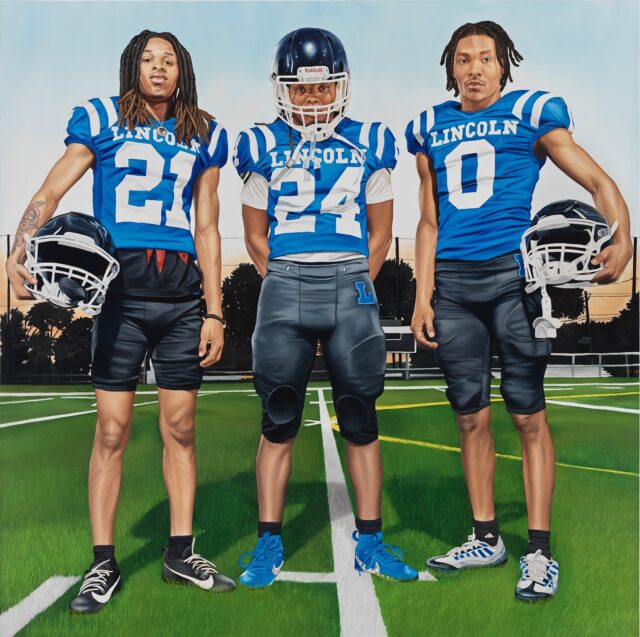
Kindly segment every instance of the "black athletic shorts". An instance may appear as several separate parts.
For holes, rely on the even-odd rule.
[[[176,302],[108,296],[99,315],[95,318],[92,334],[92,363],[91,378],[95,388],[113,391],[135,391],[145,354],[150,353],[158,387],[166,389],[194,390],[200,387],[203,373],[198,352],[202,319],[202,302],[200,298],[184,300]]]
[[[532,323],[534,318],[541,315],[540,294],[528,295],[524,289],[525,285],[517,255],[508,254],[486,261],[438,260],[436,264],[435,285],[435,339],[438,344],[436,354],[448,385],[447,395],[454,410],[461,414],[476,412],[490,404],[492,350],[495,342],[501,365],[501,393],[509,412],[523,414],[535,413],[545,407],[543,381],[551,345],[551,340],[535,338]]]

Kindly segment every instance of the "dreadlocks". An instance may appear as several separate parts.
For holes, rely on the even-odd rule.
[[[502,91],[508,82],[513,80],[511,73],[511,62],[515,66],[519,66],[519,62],[523,60],[522,56],[515,48],[513,42],[503,28],[497,23],[490,21],[482,21],[475,23],[467,23],[458,28],[453,34],[442,54],[440,64],[445,66],[447,77],[446,91],[454,90],[454,95],[459,96],[459,90],[453,74],[453,68],[456,48],[460,39],[472,35],[485,35],[493,39],[495,43],[497,57],[502,69],[500,87]]]
[[[170,42],[177,56],[179,74],[178,85],[174,98],[175,102],[176,134],[177,142],[188,143],[197,136],[209,143],[209,123],[213,116],[198,107],[195,77],[190,54],[172,33],[164,32],[160,33],[146,30],[133,37],[121,55],[120,74],[119,126],[126,126],[130,130],[141,124],[153,124],[139,89],[140,61],[149,38],[160,38]]]

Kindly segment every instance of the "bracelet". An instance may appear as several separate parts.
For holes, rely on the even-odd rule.
[[[226,322],[223,317],[217,315],[212,313],[208,313],[204,314],[204,319],[213,319],[218,321],[222,323],[223,327],[226,327]]]

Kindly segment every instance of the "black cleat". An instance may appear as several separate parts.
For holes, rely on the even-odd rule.
[[[168,547],[164,552],[163,578],[167,583],[192,586],[196,586],[204,590],[216,592],[226,592],[235,589],[235,584],[233,580],[219,573],[215,565],[198,554],[193,553],[195,539],[190,548],[185,549],[181,557],[170,560]]]
[[[94,561],[85,573],[78,595],[72,599],[69,605],[71,612],[79,614],[91,614],[100,611],[109,601],[115,595],[121,590],[121,574],[115,562],[111,560]]]

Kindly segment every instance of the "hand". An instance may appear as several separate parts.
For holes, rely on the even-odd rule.
[[[23,300],[35,298],[24,286],[25,281],[33,285],[37,284],[37,280],[18,259],[14,254],[9,256],[6,262],[6,271],[12,288],[17,298]]]
[[[224,329],[222,323],[215,319],[205,319],[201,329],[199,349],[199,356],[206,356],[200,363],[200,367],[209,367],[219,361],[221,357],[224,341]],[[207,352],[207,345],[209,347]]]
[[[612,283],[618,280],[622,274],[632,255],[632,247],[629,241],[618,242],[605,248],[595,257],[591,261],[592,265],[597,265],[601,263],[603,267],[591,280],[591,282],[601,284]]]
[[[424,347],[431,349],[436,349],[439,345],[433,340],[429,340],[435,338],[435,330],[433,325],[434,313],[432,306],[428,303],[420,306],[416,305],[411,322],[411,329],[418,343]]]

